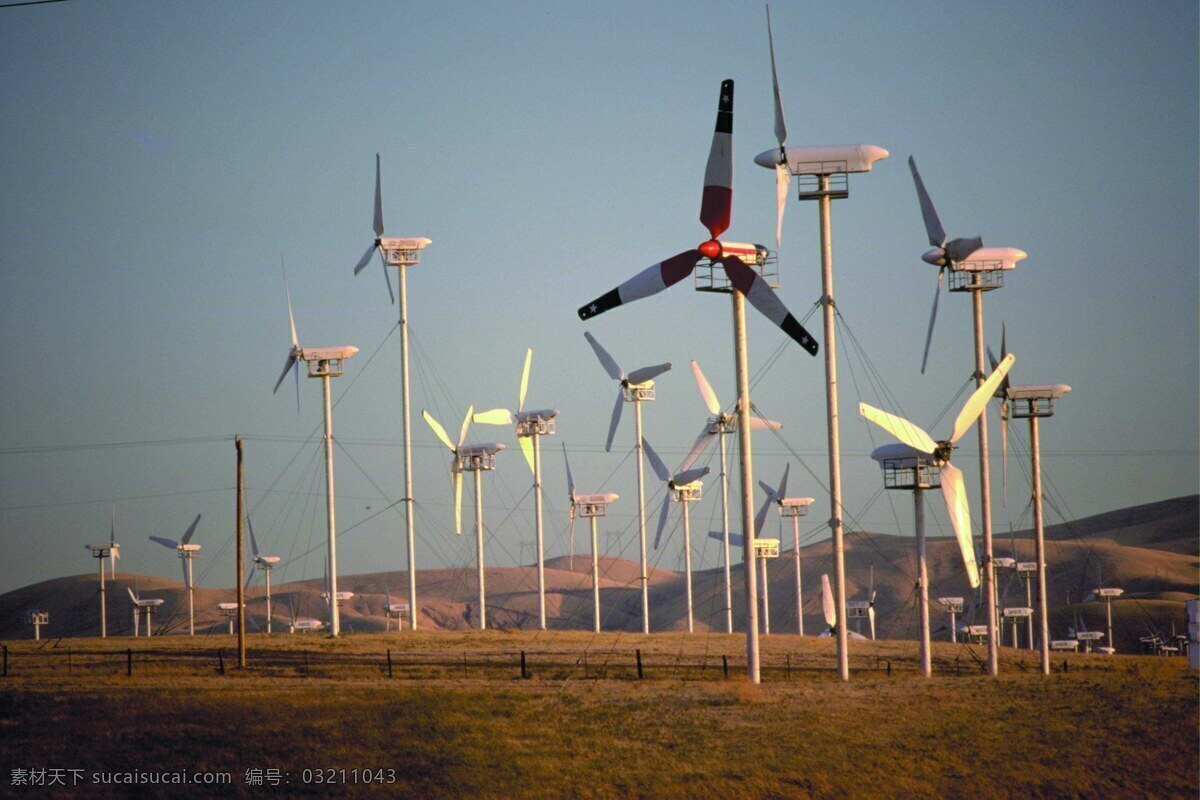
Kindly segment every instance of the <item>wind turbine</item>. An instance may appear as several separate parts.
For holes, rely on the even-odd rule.
[[[613,439],[621,418],[623,403],[630,402],[634,403],[635,419],[635,439],[640,555],[640,573],[643,634],[649,634],[649,614],[646,541],[642,419],[641,404],[655,399],[653,378],[671,369],[671,363],[667,363],[639,368],[627,374],[589,332],[585,332],[585,336],[607,374],[618,383],[618,392],[611,418],[606,441],[606,452],[610,452]]]
[[[145,612],[147,637],[152,636],[152,610],[165,602],[160,598],[141,598],[139,593],[135,593],[132,588],[126,587],[133,604],[134,633],[135,639],[139,634],[139,622],[141,614]]]
[[[273,391],[277,392],[288,372],[292,371],[295,376],[298,410],[299,406],[299,361],[306,362],[308,377],[322,379],[324,407],[324,452],[326,472],[327,547],[326,569],[329,575],[330,593],[337,594],[336,532],[331,393],[330,378],[344,375],[344,361],[357,353],[359,348],[352,346],[337,346],[310,348],[302,348],[299,343],[284,269],[284,281],[291,331],[292,344],[285,366],[276,383]],[[340,621],[337,603],[330,603],[330,635],[334,637],[340,635]]]
[[[253,563],[264,575],[266,594],[267,634],[272,634],[272,619],[271,572],[280,560],[280,556],[264,555],[260,554],[254,534],[252,525],[248,514],[246,518],[248,526],[252,548]]]
[[[801,560],[798,523],[800,517],[806,515],[815,498],[809,497],[786,497],[786,487],[790,464],[787,464],[778,488],[774,488],[762,481],[758,483],[768,496],[768,502],[764,504],[759,513],[764,516],[770,503],[774,503],[777,507],[780,520],[787,518],[792,520],[794,549],[793,553],[796,589],[796,602],[798,634],[804,636]],[[757,522],[757,527],[761,530],[762,524]]]
[[[518,441],[534,478],[536,558],[539,601],[539,628],[545,630],[547,626],[546,618],[541,467],[540,454],[540,436],[554,434],[557,409],[523,410],[528,384],[533,349],[528,348],[526,354],[518,396],[517,412],[499,408],[473,415],[476,423],[499,425],[515,424]]]
[[[733,633],[731,568],[728,515],[728,475],[726,471],[726,455],[725,436],[735,432],[740,416],[736,409],[726,413],[716,394],[696,361],[692,359],[691,364],[699,393],[709,412],[713,415],[706,423],[680,468],[684,470],[689,469],[715,438],[719,443],[722,510],[722,546],[725,588],[726,633]],[[780,423],[757,416],[750,416],[751,429],[778,429],[782,427]]]
[[[355,276],[368,265],[375,251],[379,250],[389,294],[394,302],[388,267],[393,265],[398,271],[399,295],[399,320],[401,351],[404,467],[405,488],[403,502],[405,511],[407,554],[409,576],[410,624],[415,631],[417,624],[414,509],[411,444],[409,361],[406,269],[419,263],[421,250],[433,243],[430,239],[421,237],[383,238],[384,229],[379,156],[377,152],[373,226],[376,238],[364,253],[354,270]]]
[[[391,619],[396,619],[397,632],[402,631],[402,621],[403,617],[409,610],[409,605],[406,603],[397,603],[393,602],[386,581],[384,584],[386,601],[384,606],[385,618],[385,631],[390,630]]]
[[[886,481],[889,470],[898,477],[894,478],[895,487],[913,490],[918,554],[918,588],[921,623],[922,668],[928,676],[929,654],[928,588],[922,491],[933,486],[935,479],[940,486],[964,562],[970,587],[980,587],[980,578],[972,539],[967,495],[962,473],[950,460],[954,445],[978,420],[982,421],[988,402],[1015,362],[1015,356],[1010,353],[972,394],[959,412],[949,437],[938,441],[913,423],[864,403],[860,403],[860,414],[891,433],[902,444],[879,447],[871,454],[884,468]],[[990,582],[985,587],[985,595],[991,599]],[[995,604],[988,602],[993,614]]]
[[[875,617],[874,607],[876,596],[873,579],[873,564],[870,568],[870,576],[867,600],[852,600],[847,602],[848,618],[856,620],[856,629],[861,634],[859,619],[868,618],[870,638],[873,642],[876,638]]]
[[[201,545],[189,543],[202,516],[198,513],[195,519],[188,528],[180,540],[176,541],[162,537],[150,536],[149,539],[166,547],[177,551],[181,562],[181,567],[188,595],[189,607],[189,635],[194,635],[194,601],[192,577],[192,559],[198,555],[201,549]]]
[[[946,240],[946,235],[911,155],[908,161],[916,188],[928,239],[933,248],[922,255],[922,260],[939,267],[938,294],[940,290],[942,272],[949,272],[949,291],[972,293],[975,353],[975,376],[977,388],[983,384],[985,376],[982,303],[982,293],[1003,287],[1003,273],[1028,256],[1025,252],[1011,247],[983,248],[981,238]],[[978,429],[982,527],[985,594],[994,597],[993,543],[991,522],[990,473],[986,414],[980,418]],[[993,603],[987,609],[988,651],[988,670],[991,675],[998,675],[999,635],[997,613]],[[938,293],[935,300],[926,343],[926,357],[936,314]],[[972,252],[971,245],[980,245]]]
[[[785,145],[788,135],[776,68],[769,12],[767,8],[768,35],[774,98],[774,130],[777,146],[755,156],[755,163],[776,173],[777,237],[781,237],[783,214],[791,176],[798,177],[798,199],[818,201],[820,234],[825,373],[829,461],[830,527],[832,533],[837,610],[844,619],[846,606],[843,516],[840,459],[839,413],[837,389],[837,360],[832,252],[831,199],[848,198],[848,174],[869,172],[875,162],[889,157],[888,151],[878,146],[857,144],[848,145],[789,147]],[[838,669],[841,680],[849,680],[848,634],[844,626],[838,629]]]
[[[687,626],[688,633],[694,633],[692,570],[689,508],[689,504],[701,500],[702,484],[700,479],[710,472],[709,466],[687,470],[680,469],[673,476],[667,469],[665,465],[646,440],[643,444],[655,474],[666,484],[666,491],[661,508],[654,545],[657,551],[668,517],[670,502],[678,502],[682,509],[684,532],[684,553],[686,578]]]
[[[765,269],[767,250],[757,245],[723,243],[718,239],[729,227],[732,208],[732,178],[733,80],[722,81],[717,116],[704,181],[700,219],[711,238],[696,247],[652,266],[577,311],[582,320],[622,304],[651,295],[679,282],[700,266],[709,274],[698,277],[698,290],[728,293],[732,300],[735,361],[738,387],[739,437],[742,483],[742,528],[750,533],[745,538],[744,568],[747,597],[747,674],[752,684],[760,681],[755,578],[753,566],[753,482],[751,458],[749,373],[745,331],[745,300],[813,355],[819,350],[816,342],[776,296],[765,275],[745,263],[750,259],[758,269]],[[722,267],[724,279],[715,272],[717,263]]]
[[[113,504],[110,522],[110,542],[106,543],[85,545],[97,560],[99,567],[101,638],[106,638],[107,633],[106,616],[105,561],[107,558],[112,566],[112,575],[115,580],[115,561],[119,556],[119,544],[115,542],[115,504]]]
[[[583,494],[576,491],[564,443],[563,453],[568,485],[572,549],[573,554],[574,521],[577,515],[589,519],[591,538],[591,571],[593,602],[593,631],[599,634],[601,623],[599,593],[598,546],[597,533],[597,518],[605,516],[607,507],[620,496],[615,493],[601,493]]]
[[[423,417],[435,434],[451,451],[454,457],[451,463],[450,470],[455,502],[456,533],[461,535],[461,517],[462,471],[472,471],[475,477],[475,518],[479,613],[479,630],[486,630],[486,605],[484,560],[482,491],[481,472],[495,470],[495,455],[506,447],[500,443],[491,443],[479,445],[463,445],[473,416],[473,406],[471,406],[464,417],[457,443],[452,443],[442,425],[426,411],[422,411]]]

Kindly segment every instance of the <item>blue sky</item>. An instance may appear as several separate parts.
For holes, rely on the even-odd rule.
[[[529,404],[560,409],[559,434],[546,442],[548,553],[566,551],[560,448],[566,442],[580,487],[621,493],[608,522],[610,553],[636,554],[629,417],[610,455],[602,450],[614,390],[582,337],[590,329],[626,369],[672,360],[645,415],[647,437],[676,463],[705,418],[687,363],[697,358],[725,403],[734,399],[728,306],[684,285],[582,324],[574,309],[641,269],[705,239],[696,216],[720,80],[736,80],[734,221],[726,239],[774,244],[774,177],[751,160],[774,142],[764,11],[759,3],[169,3],[80,1],[0,10],[0,336],[8,356],[0,409],[0,591],[93,567],[81,545],[105,537],[113,499],[127,570],[177,576],[176,559],[146,536],[176,536],[202,512],[203,585],[232,585],[234,432],[246,435],[251,504],[263,546],[289,558],[286,579],[319,576],[323,518],[319,493],[320,383],[303,381],[300,416],[291,393],[270,394],[289,344],[279,260],[285,258],[302,344],[354,344],[362,350],[335,385],[341,572],[404,569],[401,515],[385,508],[402,495],[398,339],[377,264],[355,279],[350,269],[369,240],[374,153],[382,154],[387,233],[433,239],[410,279],[419,567],[473,564],[471,537],[454,537],[444,451],[418,418],[425,407],[452,429],[466,408],[513,404],[525,347],[535,348]],[[911,534],[907,497],[879,496],[880,474],[866,454],[885,440],[856,416],[858,400],[881,404],[868,374],[895,399],[894,409],[938,433],[972,369],[969,295],[943,295],[929,371],[917,372],[936,271],[918,259],[927,246],[905,158],[915,155],[948,233],[1026,249],[1029,256],[985,302],[985,330],[995,343],[1005,322],[1018,383],[1064,382],[1075,388],[1043,428],[1044,463],[1057,511],[1068,518],[1197,491],[1197,11],[1194,3],[858,3],[777,5],[772,19],[791,144],[872,143],[892,153],[833,207],[835,275],[842,319],[842,430],[850,527]],[[756,475],[773,482],[790,458],[793,491],[818,498],[804,536],[814,542],[827,534],[822,363],[798,350],[761,318],[749,324],[757,406],[784,424],[783,439],[756,439]],[[530,482],[510,430],[478,427],[470,436],[509,443],[485,491],[492,563],[529,562]],[[780,296],[799,317],[820,297],[816,207],[791,200],[786,217]],[[1022,434],[1015,433],[1008,506],[993,518],[998,533],[1029,524]],[[978,510],[973,436],[959,455]],[[666,568],[681,564],[678,530],[655,559]],[[718,492],[712,484],[695,517],[709,524]],[[698,544],[701,566],[716,566],[716,548]]]

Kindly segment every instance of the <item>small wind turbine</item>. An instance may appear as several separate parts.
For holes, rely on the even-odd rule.
[[[146,637],[152,636],[152,613],[153,609],[162,605],[165,601],[160,598],[141,598],[139,593],[135,593],[132,588],[126,587],[133,604],[134,637],[138,637],[140,617],[144,611],[146,619]]]
[[[861,619],[866,618],[869,622],[869,631],[872,642],[876,638],[875,615],[874,607],[876,596],[873,579],[873,564],[870,568],[870,576],[867,599],[847,601],[848,619],[855,619],[856,631],[861,634]]]
[[[696,361],[692,359],[691,364],[699,393],[709,412],[713,415],[706,423],[689,454],[682,463],[680,469],[687,470],[715,439],[719,442],[722,509],[722,548],[724,573],[726,632],[733,633],[731,566],[729,537],[728,502],[728,475],[726,471],[726,453],[725,436],[736,432],[740,415],[736,409],[726,413],[716,394]],[[751,429],[780,429],[782,424],[755,415],[749,417]]]
[[[799,185],[798,200],[817,200],[819,212],[825,375],[829,461],[830,526],[832,534],[837,608],[845,615],[844,532],[840,461],[840,440],[837,385],[837,358],[832,253],[831,200],[849,197],[848,176],[852,173],[870,172],[875,162],[889,157],[888,150],[873,145],[785,146],[788,134],[776,68],[769,8],[767,12],[768,36],[774,100],[774,130],[777,146],[758,154],[754,160],[757,165],[775,171],[776,180],[777,220],[777,242],[781,238],[783,214],[791,176],[797,176]],[[838,636],[838,670],[841,680],[850,680],[847,636],[844,627]]]
[[[266,596],[267,634],[272,634],[272,607],[271,584],[271,572],[280,560],[280,556],[262,555],[258,548],[249,516],[247,515],[247,520],[252,548],[253,563],[263,573],[265,582]]]
[[[788,518],[792,520],[794,549],[793,553],[796,589],[796,602],[798,634],[804,636],[802,586],[802,569],[798,525],[800,517],[806,515],[815,498],[809,497],[786,497],[786,487],[790,464],[787,464],[778,488],[771,487],[763,481],[759,482],[760,487],[767,493],[768,499],[760,511],[760,515],[764,515],[771,502],[777,506],[780,519]],[[763,523],[758,523],[758,528],[761,529]]]
[[[35,641],[40,640],[40,630],[42,626],[49,624],[49,612],[45,610],[34,609],[26,612],[26,621],[34,627],[35,637]]]
[[[404,467],[405,488],[403,502],[405,511],[410,604],[411,608],[410,623],[414,630],[417,626],[415,543],[415,529],[414,525],[410,409],[409,355],[408,340],[407,285],[406,277],[407,268],[419,263],[421,250],[433,243],[430,239],[422,237],[383,238],[384,228],[379,154],[376,153],[376,164],[373,228],[375,239],[364,253],[354,270],[355,276],[368,265],[374,253],[378,248],[389,293],[394,303],[388,267],[397,267],[399,287],[399,320],[401,355]]]
[[[634,403],[635,419],[635,438],[640,556],[640,575],[642,606],[642,626],[644,635],[649,633],[649,612],[645,515],[642,417],[641,404],[655,399],[654,378],[671,369],[671,363],[667,363],[639,368],[627,374],[589,332],[584,332],[586,338],[609,377],[618,382],[618,392],[611,418],[606,441],[606,452],[610,451],[615,434],[621,418],[623,403],[630,402]]]
[[[324,622],[315,618],[303,617],[298,617],[295,608],[294,595],[289,595],[289,634],[294,634],[298,632],[318,631],[324,627]]]
[[[337,588],[336,533],[335,510],[331,389],[330,378],[344,375],[344,361],[357,353],[359,348],[352,346],[341,346],[302,348],[299,344],[284,269],[284,280],[291,331],[292,346],[283,370],[273,388],[276,393],[289,371],[293,371],[295,376],[298,411],[299,407],[299,362],[304,361],[307,366],[308,377],[322,379],[324,406],[324,450],[326,473],[327,544],[326,569],[329,575],[330,591],[336,595]],[[330,606],[330,635],[334,637],[340,635],[340,622],[337,604],[333,602]]]
[[[97,560],[99,567],[101,638],[106,638],[107,633],[106,614],[105,559],[108,559],[112,567],[112,575],[115,580],[115,561],[119,556],[119,544],[115,542],[115,503],[112,508],[112,515],[110,519],[110,543],[92,544],[85,546]]]
[[[666,491],[661,508],[654,544],[654,550],[658,548],[669,513],[669,506],[672,501],[679,503],[682,509],[684,532],[684,554],[686,578],[687,627],[689,633],[694,633],[692,571],[689,504],[701,500],[702,484],[700,479],[709,473],[709,466],[687,470],[679,470],[673,475],[669,473],[665,465],[651,447],[648,441],[643,441],[644,448],[655,473],[666,485]]]
[[[422,411],[423,417],[435,434],[451,451],[454,457],[450,467],[455,506],[456,533],[461,535],[461,517],[462,471],[473,471],[475,478],[475,518],[479,611],[479,630],[486,630],[486,603],[484,559],[482,487],[481,472],[495,470],[495,455],[506,447],[500,443],[490,443],[478,445],[463,445],[472,420],[473,406],[468,408],[461,427],[457,444],[452,443],[442,425],[426,411]]]
[[[518,396],[517,412],[499,408],[473,415],[476,423],[499,425],[515,424],[518,441],[534,478],[536,559],[539,602],[539,628],[545,630],[547,626],[546,618],[541,469],[540,450],[540,436],[554,434],[557,409],[523,410],[528,384],[533,349],[529,348],[526,354]]]
[[[218,602],[218,609],[227,620],[228,628],[228,634],[234,635],[234,623],[239,605],[235,602]]]
[[[162,537],[150,536],[149,539],[171,549],[175,549],[181,561],[181,566],[188,595],[189,607],[189,635],[194,635],[194,598],[192,576],[192,559],[198,555],[201,549],[201,545],[189,543],[200,521],[202,515],[198,514],[179,542]]]
[[[601,623],[599,593],[597,518],[605,516],[607,507],[620,496],[615,493],[603,493],[581,494],[576,491],[564,443],[563,453],[568,485],[572,550],[573,555],[574,527],[575,516],[580,516],[590,520],[591,545],[591,571],[593,602],[593,631],[599,634]]]
[[[409,603],[397,603],[393,602],[386,581],[384,584],[386,601],[383,609],[385,614],[385,631],[389,631],[393,618],[396,622],[396,627],[398,633],[402,630],[402,621],[404,616],[408,614],[409,610]]]

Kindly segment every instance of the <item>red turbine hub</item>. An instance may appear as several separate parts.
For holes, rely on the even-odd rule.
[[[715,260],[721,255],[722,249],[720,242],[715,239],[710,239],[699,246],[698,251],[711,260]]]

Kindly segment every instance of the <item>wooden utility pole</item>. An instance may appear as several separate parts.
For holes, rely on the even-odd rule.
[[[243,521],[244,517],[243,498],[244,494],[243,479],[243,439],[239,436],[235,436],[235,444],[237,455],[236,506],[236,568],[235,583],[237,590],[238,667],[243,670],[246,666],[245,629],[245,596],[243,578]]]

